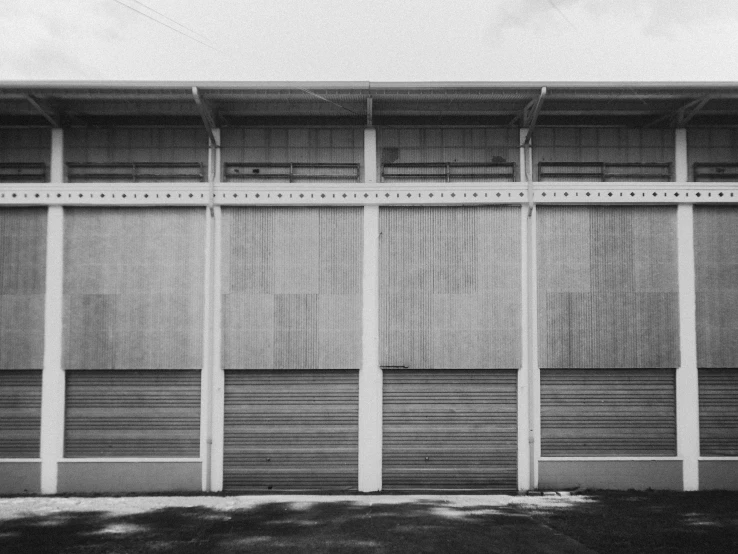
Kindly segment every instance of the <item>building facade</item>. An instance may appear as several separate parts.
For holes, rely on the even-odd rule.
[[[0,493],[372,491],[516,491],[571,488],[738,489],[738,84],[235,83],[0,83]]]

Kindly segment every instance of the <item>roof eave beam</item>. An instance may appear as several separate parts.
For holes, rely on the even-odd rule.
[[[36,98],[32,95],[29,94],[24,96],[31,106],[43,117],[47,120],[52,127],[57,128],[61,127],[61,117],[51,109],[42,105],[41,101]]]
[[[538,98],[536,99],[535,104],[530,112],[524,118],[523,124],[527,129],[527,133],[523,145],[526,146],[530,144],[540,111],[542,107],[545,96],[547,93],[547,87],[542,87]]]
[[[201,96],[197,87],[193,86],[192,89],[192,93],[200,114],[202,120],[211,142],[215,146],[219,147],[220,143],[213,130],[217,127],[213,113],[211,108]]]

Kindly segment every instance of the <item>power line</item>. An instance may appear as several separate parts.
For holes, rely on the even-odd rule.
[[[180,27],[187,30],[205,40],[210,40],[208,37],[191,28],[187,27],[184,25],[166,15],[152,8],[146,4],[137,0],[129,0],[132,2],[139,5],[152,12],[164,18]]]
[[[119,0],[112,0],[115,2],[149,19],[174,31],[202,45],[214,50],[219,51],[219,49],[211,45],[206,43],[201,40],[174,27],[166,23],[127,4]]]

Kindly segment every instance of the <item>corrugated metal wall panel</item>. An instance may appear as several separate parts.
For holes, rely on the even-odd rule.
[[[479,163],[519,162],[519,130],[515,128],[404,128],[380,127],[377,132],[378,174],[381,174],[381,164],[386,163],[427,163],[450,162]]]
[[[520,207],[490,207],[460,208],[381,208],[380,213],[380,359],[381,365],[417,368],[514,368],[520,364]]]
[[[29,129],[0,129],[0,163],[43,163],[50,164],[51,134],[48,128],[38,129],[31,128]]]
[[[66,369],[199,369],[202,364],[204,249],[204,213],[201,209],[143,208],[124,209],[72,208],[65,211],[64,316],[64,361]]]
[[[40,454],[41,400],[42,374],[40,370],[31,371],[0,371],[0,458],[38,458]]]
[[[199,371],[141,371],[119,370],[115,371],[66,371],[66,382],[64,454],[67,458],[91,457],[200,457],[200,393],[201,377]]]
[[[541,455],[547,456],[676,456],[676,411],[675,370],[660,369],[614,370],[593,371],[578,369],[549,369],[541,371]]]
[[[262,128],[224,128],[221,135],[222,141],[221,152],[223,163],[353,163],[360,164],[363,176],[364,137],[363,128]]]
[[[674,208],[648,207],[539,207],[538,212],[538,293],[539,363],[542,368],[629,368],[675,367],[679,366],[676,215]]]
[[[358,370],[289,372],[291,371],[225,371],[224,491],[336,490],[355,491],[358,486]]]
[[[361,353],[361,308],[363,248],[362,211],[358,208],[234,208],[223,210],[223,342],[224,368],[229,369],[337,369],[359,368]]]
[[[738,129],[728,128],[690,128],[687,132],[689,179],[694,181],[693,163],[713,163],[717,164],[730,163],[738,163]]]
[[[701,369],[699,370],[700,442],[700,456],[738,456],[738,369]]]
[[[27,369],[41,369],[43,364],[44,317],[46,260],[47,208],[2,208],[0,212],[0,370]]]
[[[699,367],[715,368],[738,367],[738,208],[731,206],[694,206],[694,235],[696,280],[697,350]]]
[[[192,128],[155,128],[89,128],[69,129],[65,134],[65,161],[79,163],[100,163],[149,162],[167,163],[182,162],[199,162],[207,165],[208,149],[208,139],[206,131],[202,127]]]
[[[536,168],[539,162],[596,162],[619,163],[674,163],[674,134],[672,129],[583,128],[537,127],[534,140],[533,161]]]
[[[457,370],[449,371],[386,370],[384,374],[383,405],[383,490],[434,489],[517,490],[517,374],[511,370]]]

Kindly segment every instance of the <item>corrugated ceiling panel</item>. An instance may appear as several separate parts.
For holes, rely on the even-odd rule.
[[[0,458],[38,458],[40,454],[41,400],[42,376],[41,370],[35,371],[0,371]]]
[[[515,370],[457,370],[449,371],[386,370],[384,374],[383,405],[383,490],[433,489],[517,490],[517,376]]]
[[[199,371],[170,371],[66,371],[66,382],[64,454],[67,458],[93,457],[200,457],[200,395],[201,377]]]
[[[224,491],[334,490],[355,491],[358,486],[358,371],[334,371],[295,372],[271,371],[225,371]]]
[[[41,369],[43,364],[44,317],[46,259],[47,209],[43,208],[2,208],[0,212],[0,369]]]
[[[361,339],[361,285],[363,246],[362,211],[357,208],[224,208],[223,226],[223,322],[224,368],[231,369],[338,369],[359,367]]]
[[[494,207],[464,208],[381,208],[380,213],[380,357],[382,365],[416,368],[514,368],[520,364],[520,214],[518,207]]]
[[[676,412],[675,371],[663,369],[613,370],[541,370],[541,456],[676,456]]]
[[[699,369],[700,441],[700,456],[738,456],[738,369]]]
[[[204,212],[199,209],[170,208],[98,209],[73,208],[65,212],[64,311],[64,361],[67,369],[198,369],[202,364],[204,249]]]
[[[99,129],[91,128],[69,129],[65,135],[65,161],[83,163],[161,162],[199,162],[207,165],[208,138],[204,128],[105,128]]]
[[[539,366],[556,368],[629,368],[675,367],[679,365],[676,220],[675,208],[627,207],[543,207],[538,209],[538,290]]]
[[[738,367],[738,207],[694,206],[694,240],[695,246],[697,337],[698,366],[712,368]]]

